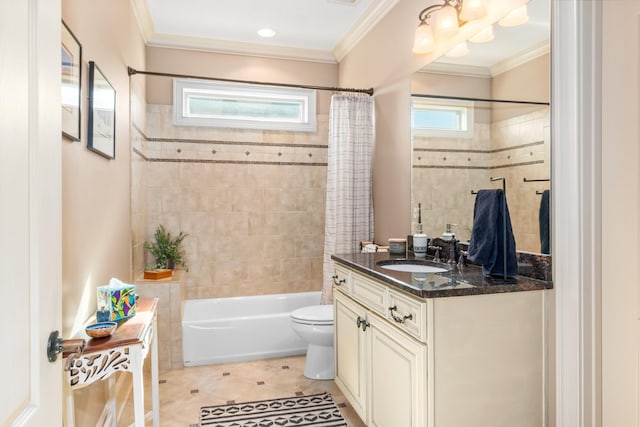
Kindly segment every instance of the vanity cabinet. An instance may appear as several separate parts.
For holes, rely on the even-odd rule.
[[[384,427],[490,427],[502,426],[539,427],[547,424],[545,403],[546,385],[545,364],[547,348],[544,334],[547,315],[546,294],[544,290],[482,294],[432,298],[415,296],[372,275],[338,264],[345,286],[334,286],[336,383],[367,426]]]
[[[334,318],[335,332],[334,337],[336,381],[343,392],[348,398],[353,408],[363,420],[367,420],[367,363],[369,330],[363,331],[362,322],[367,322],[367,309],[346,297],[340,292],[334,292]]]
[[[347,397],[358,414],[364,420],[368,420],[367,425],[379,427],[390,426],[424,426],[426,378],[423,372],[426,362],[426,345],[413,340],[406,334],[389,325],[388,321],[356,302],[341,292],[336,292],[334,298],[336,333],[335,337],[336,359],[336,382]]]

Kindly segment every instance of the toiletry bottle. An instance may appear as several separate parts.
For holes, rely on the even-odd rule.
[[[423,233],[422,229],[421,216],[421,205],[419,202],[418,207],[419,211],[418,216],[417,232],[413,236],[413,249],[415,257],[425,257],[427,252],[428,243],[428,239],[427,235]]]
[[[447,223],[446,226],[446,230],[441,236],[443,240],[448,241],[454,240],[456,235],[455,234],[452,230],[452,227],[457,225],[458,224],[453,224]]]

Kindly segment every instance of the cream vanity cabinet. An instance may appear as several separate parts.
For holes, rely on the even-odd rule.
[[[343,283],[334,287],[336,383],[367,426],[386,427],[494,427],[502,426],[540,427],[545,425],[544,325],[546,317],[545,291],[532,291],[431,298],[413,296],[359,271],[345,269],[343,265],[337,264]]]

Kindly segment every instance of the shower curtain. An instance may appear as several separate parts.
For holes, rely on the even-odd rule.
[[[353,95],[333,95],[331,101],[329,131],[324,250],[322,300],[322,304],[330,304],[333,300],[332,289],[334,270],[331,254],[360,252],[360,241],[372,241],[374,226],[371,173],[375,131],[374,126],[374,97]]]

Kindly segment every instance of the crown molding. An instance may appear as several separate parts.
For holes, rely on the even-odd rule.
[[[347,33],[340,41],[333,50],[333,54],[335,61],[340,62],[365,36],[400,0],[378,0],[373,3],[363,15],[350,29]]]
[[[155,33],[153,22],[148,7],[146,0],[130,0],[133,11],[135,17],[142,36],[145,42],[146,43]]]
[[[504,60],[495,64],[489,68],[492,77],[493,77],[513,69],[530,61],[546,54],[550,53],[550,38],[525,51]]]
[[[330,51],[286,47],[228,41],[223,40],[163,34],[154,34],[147,42],[147,46],[154,47],[170,48],[239,55],[303,61],[327,63],[335,64],[336,60]]]
[[[224,40],[162,34],[156,33],[146,0],[130,0],[140,30],[147,46],[211,52],[240,55],[293,60],[327,63],[335,64],[344,58],[348,53],[400,0],[381,0],[375,1],[334,48],[333,52],[313,49],[306,49],[228,41]]]
[[[434,74],[445,74],[466,77],[487,78],[491,78],[492,76],[488,67],[474,66],[461,64],[441,63],[433,62],[421,68],[418,72]]]

